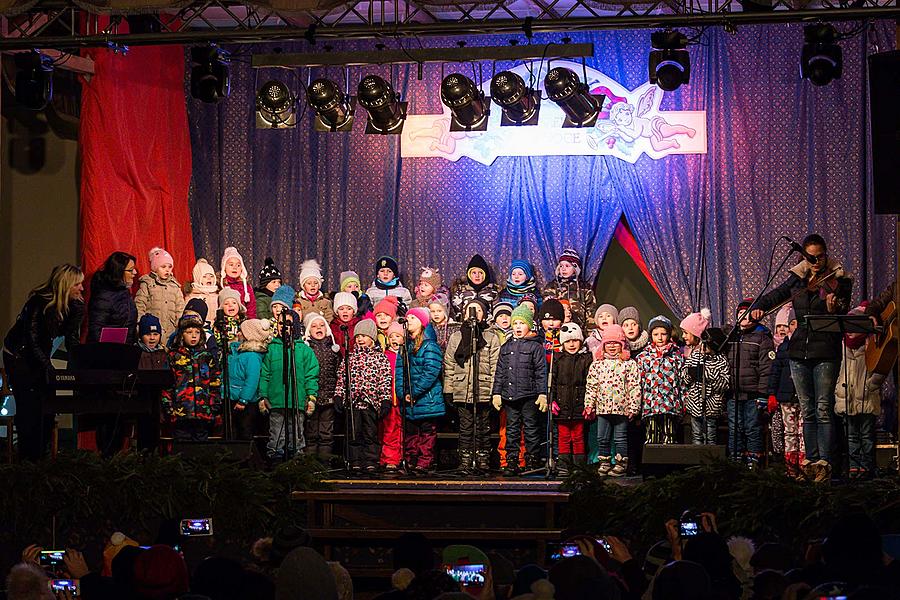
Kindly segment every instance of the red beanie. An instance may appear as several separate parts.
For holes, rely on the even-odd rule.
[[[166,600],[176,597],[189,591],[189,577],[187,567],[182,556],[169,546],[161,545],[155,545],[136,556],[134,567],[134,590],[137,598],[149,600]]]
[[[399,303],[399,299],[394,296],[387,296],[375,305],[373,314],[384,313],[388,314],[393,318],[397,317]]]

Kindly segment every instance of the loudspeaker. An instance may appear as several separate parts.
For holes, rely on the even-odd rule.
[[[666,444],[645,444],[643,448],[642,464],[641,471],[646,476],[660,476],[692,466],[710,463],[726,459],[726,447],[722,445]]]
[[[874,209],[875,214],[900,214],[900,111],[897,106],[900,95],[900,50],[874,54],[868,57],[870,105],[870,126],[872,145]]]

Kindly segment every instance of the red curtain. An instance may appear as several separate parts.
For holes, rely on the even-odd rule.
[[[637,242],[627,222],[623,217],[618,223],[614,233],[614,237],[629,255],[663,301],[665,301],[655,281],[650,273],[647,265],[641,253]]]
[[[184,92],[185,70],[184,48],[180,46],[132,47],[124,55],[103,48],[85,51],[95,62],[95,76],[84,80],[80,132],[82,157],[81,198],[81,237],[83,268],[89,277],[113,251],[125,251],[137,256],[137,268],[143,275],[149,268],[147,253],[154,246],[162,246],[173,255],[177,279],[182,283],[189,280],[195,259],[188,204],[188,194],[191,176],[191,151]]]

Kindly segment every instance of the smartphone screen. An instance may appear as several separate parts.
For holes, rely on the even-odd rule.
[[[68,579],[52,579],[50,582],[50,589],[53,591],[60,591],[67,590],[72,592],[72,595],[77,595],[78,592],[76,580]]]
[[[44,567],[55,567],[63,564],[63,561],[65,550],[42,550],[39,557],[40,565]]]
[[[579,548],[577,544],[563,544],[561,547],[561,557],[566,558],[580,555],[581,553]]]
[[[689,537],[696,536],[699,532],[699,526],[697,522],[689,521],[685,521],[680,523],[680,537]]]
[[[611,551],[611,547],[607,540],[606,539],[601,537],[597,539],[597,540],[606,551],[608,553],[612,552]]]
[[[485,583],[485,564],[467,564],[465,565],[445,565],[446,572],[456,581],[460,583],[463,587],[483,587]]]
[[[201,519],[183,519],[181,522],[181,534],[184,536],[211,536],[213,533],[212,522],[212,518],[203,518]]]

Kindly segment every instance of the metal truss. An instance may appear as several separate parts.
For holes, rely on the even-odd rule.
[[[88,11],[69,0],[40,0],[24,13],[3,18],[0,51],[36,48],[60,48],[213,42],[240,43],[305,39],[311,41],[334,39],[501,34],[529,35],[533,33],[652,27],[718,26],[733,27],[740,24],[803,21],[835,21],[900,18],[897,0],[594,0],[482,0],[476,3],[452,0],[356,0],[327,9],[311,9],[288,12],[267,7],[266,0],[255,3],[224,0],[188,0],[163,13],[130,16],[107,8],[102,16]],[[136,17],[141,21],[140,33],[126,33],[122,23]]]

